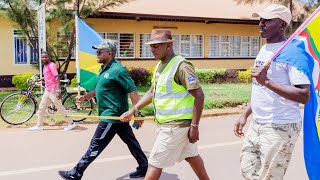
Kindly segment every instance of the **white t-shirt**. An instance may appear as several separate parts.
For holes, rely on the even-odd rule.
[[[302,119],[299,107],[299,103],[287,99],[279,95],[266,87],[261,85],[253,78],[252,87],[251,103],[251,107],[253,112],[253,117],[257,122],[262,123],[268,123],[283,124],[300,122]],[[290,86],[293,85],[310,84],[308,77],[292,65],[286,63],[273,61],[270,67],[267,72],[267,77],[271,80],[277,83]],[[273,56],[271,55],[285,42],[281,42],[277,43],[270,43],[263,46],[260,50],[257,56],[255,61],[255,65],[262,65]]]

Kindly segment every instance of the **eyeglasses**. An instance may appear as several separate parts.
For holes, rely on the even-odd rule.
[[[97,49],[96,54],[99,55],[104,52],[108,52],[110,50],[98,50]]]

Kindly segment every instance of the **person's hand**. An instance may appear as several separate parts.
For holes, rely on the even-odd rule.
[[[42,79],[38,79],[34,82],[39,82],[44,81],[44,78],[40,78]]]
[[[198,127],[190,127],[188,134],[188,138],[190,143],[196,143],[199,139],[199,131]]]
[[[257,82],[263,86],[265,85],[268,80],[269,80],[267,76],[267,72],[270,66],[270,65],[268,66],[257,66],[253,68],[251,68],[251,74],[252,78],[255,78]]]
[[[81,95],[76,97],[76,102],[79,103],[80,103],[85,100],[85,99],[84,95]]]
[[[129,110],[121,115],[120,117],[120,121],[125,122],[129,122],[133,116],[134,115],[134,111],[130,109],[131,110]]]
[[[62,96],[61,93],[62,92],[56,92],[56,96],[58,100],[60,100]]]
[[[247,119],[242,117],[240,117],[236,122],[234,125],[234,133],[237,137],[241,137],[240,138],[244,136],[243,128],[245,125],[247,121]]]
[[[135,120],[135,121],[140,128],[143,124],[145,122],[143,121],[145,120]]]

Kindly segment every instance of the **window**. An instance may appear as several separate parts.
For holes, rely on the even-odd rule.
[[[172,37],[175,41],[173,44],[173,48],[176,54],[178,54],[186,58],[199,58],[203,57],[203,35],[172,35]],[[150,45],[146,45],[145,43],[149,41],[151,36],[150,34],[140,34],[140,57],[143,58],[153,58],[151,51]]]
[[[173,39],[175,39],[174,48],[175,52],[186,58],[202,58],[203,56],[203,35],[173,35]]]
[[[246,57],[255,58],[258,53],[261,46],[261,39],[260,37],[252,36],[210,36],[209,39],[209,57]]]
[[[153,54],[152,54],[150,45],[144,44],[150,41],[151,35],[152,34],[140,34],[140,57],[143,58],[153,58]]]
[[[70,41],[70,38],[71,32],[69,32],[66,34],[60,33],[62,32],[57,32],[57,40],[58,44],[57,45],[57,49],[58,57],[64,59],[62,58],[66,58],[68,55],[68,49]],[[74,38],[73,48],[71,52],[71,58],[74,59],[75,59],[76,42],[76,38]]]
[[[116,57],[121,58],[134,58],[135,56],[135,49],[134,38],[134,34],[132,33],[99,33],[103,38],[112,40],[116,43],[117,47],[117,52]]]
[[[14,30],[14,60],[15,64],[28,64],[37,63],[38,55],[38,51],[37,53],[31,45],[31,44],[27,42],[27,41],[23,36],[21,32],[17,30]],[[37,38],[32,38],[32,40],[37,41]],[[36,45],[39,43],[35,43]]]

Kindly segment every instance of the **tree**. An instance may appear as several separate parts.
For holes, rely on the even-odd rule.
[[[107,9],[127,3],[132,0],[45,0],[42,2],[46,3],[47,9],[46,15],[47,29],[47,48],[56,62],[58,66],[58,70],[61,75],[65,74],[68,68],[74,50],[75,38],[74,13],[77,13],[79,17],[83,19],[89,16],[98,14],[99,12],[109,10]],[[38,51],[38,43],[37,39],[38,33],[37,18],[37,14],[36,10],[41,0],[0,0],[0,15],[12,21],[23,34],[25,38],[30,44],[37,53]],[[55,24],[57,20],[61,25],[58,29],[59,34],[63,35],[64,42],[61,42],[54,38],[50,31],[50,24]],[[62,51],[67,56],[61,61],[59,60]]]

